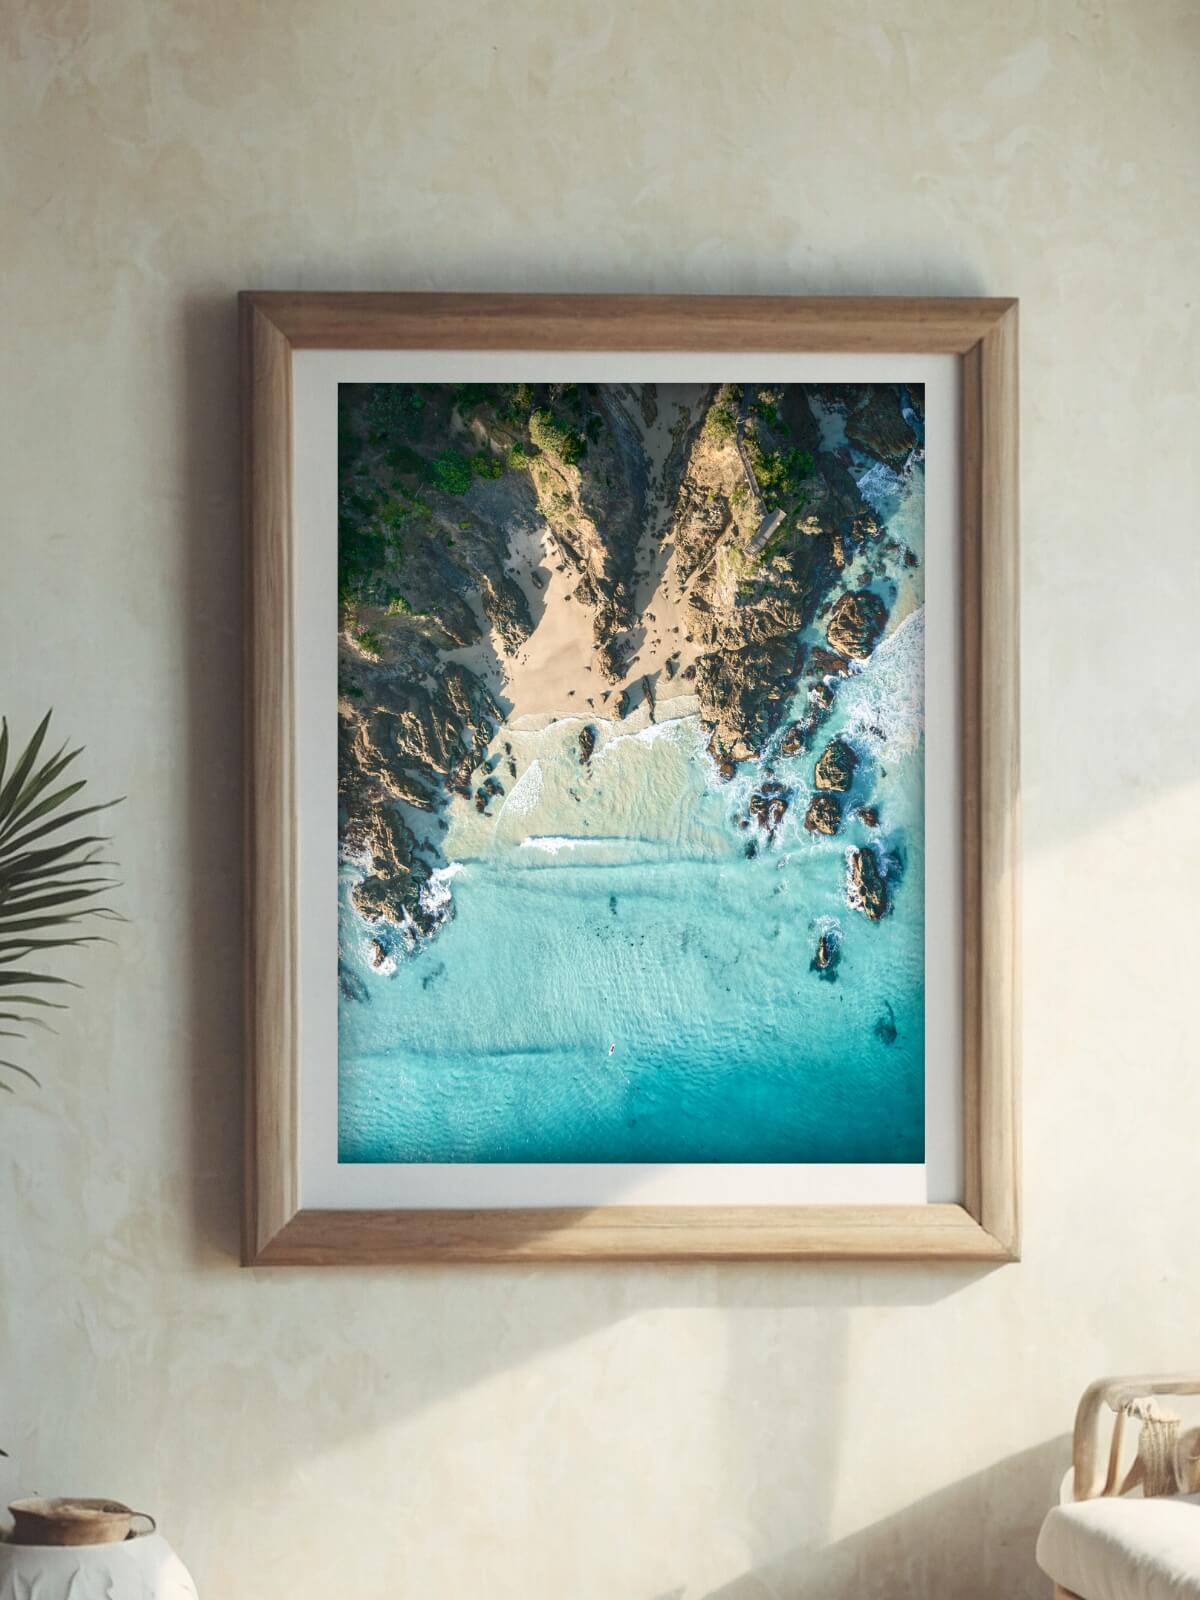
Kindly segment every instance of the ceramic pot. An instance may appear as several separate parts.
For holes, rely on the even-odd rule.
[[[131,1537],[116,1543],[81,1546],[37,1546],[0,1543],[0,1600],[197,1600],[197,1590],[185,1567],[162,1536],[157,1533]]]

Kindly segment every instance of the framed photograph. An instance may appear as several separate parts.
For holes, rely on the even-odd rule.
[[[244,1256],[248,1264],[807,1258],[1015,1260],[1019,1249],[1018,1028],[1017,304],[1010,300],[256,293],[241,296],[247,571],[247,1158]]]

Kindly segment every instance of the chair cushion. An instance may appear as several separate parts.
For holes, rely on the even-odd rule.
[[[1087,1600],[1200,1600],[1200,1494],[1149,1499],[1102,1498],[1054,1507],[1044,1521],[1037,1543],[1037,1563],[1058,1585]]]

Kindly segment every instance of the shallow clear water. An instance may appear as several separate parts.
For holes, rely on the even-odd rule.
[[[718,780],[687,700],[661,708],[675,719],[644,727],[644,708],[621,725],[588,716],[599,737],[589,770],[580,769],[577,739],[585,718],[532,719],[503,728],[520,775],[488,818],[456,800],[441,847],[449,863],[433,892],[453,897],[455,916],[430,942],[380,974],[368,962],[370,933],[348,904],[355,868],[341,870],[341,955],[364,984],[367,1000],[341,1000],[338,1142],[342,1161],[715,1162],[920,1161],[924,1146],[923,633],[919,568],[905,576],[890,632],[861,672],[844,682],[816,747],[841,732],[861,755],[850,802],[879,805],[884,825],[872,831],[853,818],[832,841],[803,830],[814,757],[766,760],[796,794],[774,843],[739,825],[762,771],[747,764],[729,784]],[[847,906],[847,847],[870,841],[886,853],[893,910],[875,925]],[[864,485],[898,537],[921,554],[922,482],[919,470],[901,486],[886,476]],[[819,933],[839,929],[842,961],[832,983],[810,968]]]

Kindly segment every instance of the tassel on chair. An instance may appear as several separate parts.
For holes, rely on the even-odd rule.
[[[1136,1458],[1119,1492],[1126,1493],[1140,1484],[1145,1498],[1179,1494],[1181,1490],[1179,1417],[1148,1398],[1130,1400],[1122,1409],[1125,1414],[1140,1423]]]

